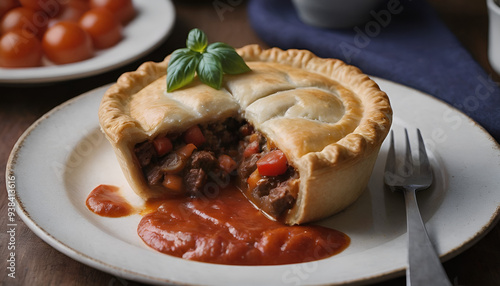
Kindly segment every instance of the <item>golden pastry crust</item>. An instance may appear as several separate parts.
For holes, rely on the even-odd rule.
[[[276,48],[264,50],[254,44],[237,50],[253,71],[238,75],[225,75],[222,89],[216,90],[202,84],[197,79],[188,86],[170,93],[166,92],[166,73],[169,57],[160,63],[149,62],[141,65],[137,71],[126,73],[106,92],[99,109],[99,118],[102,129],[113,146],[123,171],[133,190],[144,199],[161,196],[164,190],[159,187],[150,187],[146,182],[133,151],[135,144],[162,134],[181,132],[195,124],[220,121],[228,117],[243,117],[285,153],[289,162],[300,174],[297,199],[293,208],[286,213],[285,222],[289,224],[298,224],[320,219],[340,211],[355,201],[366,187],[381,144],[390,129],[392,113],[388,97],[370,78],[355,67],[346,64],[339,60],[320,58],[305,50],[283,50]]]

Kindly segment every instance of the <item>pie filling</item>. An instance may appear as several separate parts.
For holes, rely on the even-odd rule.
[[[223,187],[231,182],[237,186],[257,207],[275,219],[280,219],[296,202],[299,174],[288,162],[284,154],[270,142],[249,123],[244,120],[229,118],[223,122],[195,125],[182,133],[161,135],[153,139],[136,144],[134,150],[137,159],[142,169],[145,179],[150,186],[163,186],[169,194],[187,195],[192,197],[213,196],[214,188]]]

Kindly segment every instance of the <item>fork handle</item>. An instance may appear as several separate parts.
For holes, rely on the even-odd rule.
[[[423,222],[421,217],[416,199],[416,191],[410,189],[404,191],[407,214],[408,252],[408,259],[409,265],[406,271],[406,275],[407,285],[419,286],[422,285],[428,286],[441,285],[452,285],[428,236]]]

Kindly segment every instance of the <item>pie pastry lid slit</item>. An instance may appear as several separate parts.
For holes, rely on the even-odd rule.
[[[165,191],[160,185],[151,185],[145,177],[144,165],[139,160],[134,150],[141,142],[151,141],[158,137],[180,134],[196,125],[221,122],[230,117],[245,120],[264,136],[271,147],[281,149],[294,171],[288,183],[296,200],[280,217],[288,224],[299,224],[320,219],[338,212],[353,203],[365,190],[380,147],[390,128],[392,120],[392,111],[388,96],[379,89],[378,85],[356,67],[350,66],[339,60],[319,58],[309,51],[301,50],[262,49],[256,45],[250,45],[236,50],[253,70],[239,75],[225,75],[221,90],[216,90],[203,84],[196,78],[188,86],[166,93],[166,72],[170,55],[160,63],[149,62],[142,65],[135,71],[123,74],[104,96],[99,109],[99,119],[101,128],[112,145],[124,174],[132,189],[145,200],[163,196]]]

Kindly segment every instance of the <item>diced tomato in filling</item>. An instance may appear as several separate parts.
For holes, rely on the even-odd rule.
[[[166,137],[158,137],[153,140],[153,143],[158,156],[162,156],[166,154],[172,150],[173,146],[171,141],[168,137],[164,136]]]
[[[201,147],[206,140],[199,126],[195,125],[186,130],[183,136],[185,142],[189,144],[190,143],[194,144],[197,147]]]
[[[298,178],[298,174],[288,163],[286,156],[270,142],[266,142],[265,137],[255,130],[250,124],[231,118],[223,122],[209,124],[195,125],[180,134],[170,134],[137,144],[134,151],[141,166],[147,182],[152,186],[162,186],[171,194],[185,194],[191,196],[199,196],[212,187],[204,187],[210,182],[220,184],[232,181],[244,191],[258,205],[266,205],[269,209],[264,211],[277,216],[293,206],[296,196],[296,191],[290,182]]]
[[[266,176],[276,176],[284,174],[288,168],[288,163],[287,159],[282,151],[278,149],[275,149],[265,155],[257,161],[257,167],[260,174]]]

